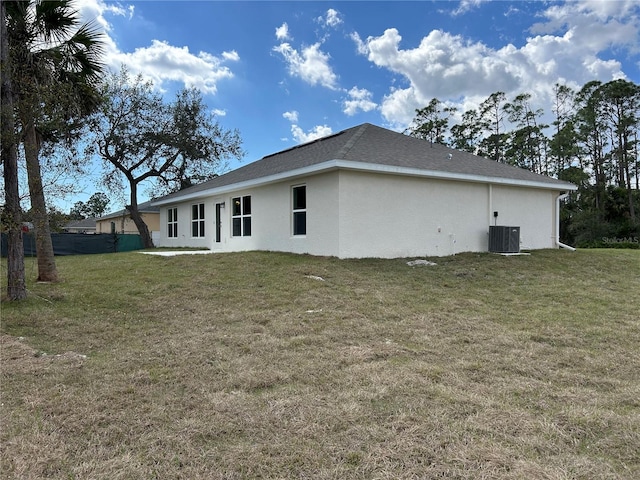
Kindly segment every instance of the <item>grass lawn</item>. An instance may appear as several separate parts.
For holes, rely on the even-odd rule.
[[[263,252],[159,257],[130,253],[57,258],[61,284],[29,284],[30,298],[20,303],[1,304],[0,476],[4,479],[249,479],[257,478],[338,479],[520,478],[525,479],[640,479],[640,250],[551,251],[510,257],[487,254],[467,254],[435,259],[437,266],[409,267],[404,260],[343,260]],[[34,262],[27,260],[27,277],[36,278]],[[1,273],[6,283],[6,260]]]

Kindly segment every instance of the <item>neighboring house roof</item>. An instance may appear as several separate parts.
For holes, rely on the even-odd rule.
[[[92,229],[95,230],[96,228],[96,218],[88,218],[71,222],[70,222],[64,226],[64,229],[69,230],[77,230],[81,229],[88,230]]]
[[[159,207],[152,205],[152,201],[148,201],[139,204],[138,209],[140,213],[159,213]],[[118,218],[125,216],[130,215],[129,211],[125,209],[102,216],[96,220],[100,221],[109,219]]]
[[[323,138],[266,156],[259,160],[203,183],[171,194],[153,201],[153,205],[165,205],[177,200],[181,201],[282,180],[288,178],[338,169],[346,169],[384,173],[411,175],[434,178],[505,184],[562,190],[573,190],[577,188],[572,184],[461,151],[365,123]]]

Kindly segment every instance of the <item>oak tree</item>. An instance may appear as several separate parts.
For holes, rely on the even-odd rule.
[[[104,100],[101,108],[90,120],[94,141],[90,142],[90,153],[100,157],[105,167],[105,184],[112,190],[123,190],[123,178],[129,189],[129,202],[126,207],[140,234],[145,248],[153,247],[151,235],[138,209],[138,194],[142,183],[153,182],[157,192],[175,191],[215,175],[228,159],[242,157],[241,138],[237,131],[222,128],[204,102],[200,91],[194,88],[184,89],[178,92],[174,101],[166,102],[162,95],[154,89],[152,82],[146,81],[139,75],[133,79],[123,67],[120,72],[110,75],[104,84],[102,92]]]

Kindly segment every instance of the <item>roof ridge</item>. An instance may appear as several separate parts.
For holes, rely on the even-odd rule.
[[[336,137],[343,134],[345,130],[338,132],[306,142],[299,144],[293,146],[286,149],[263,156],[261,160],[279,155],[283,153],[302,148],[310,145],[316,143],[320,143],[331,138]]]
[[[369,123],[364,123],[358,127],[356,132],[353,135],[343,146],[337,153],[337,159],[342,159],[352,149],[355,144],[361,137],[370,125]]]

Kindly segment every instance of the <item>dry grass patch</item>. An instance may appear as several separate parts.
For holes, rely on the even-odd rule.
[[[2,305],[2,401],[0,444],[4,478],[152,478],[217,479],[282,478],[356,479],[447,478],[631,479],[640,477],[640,380],[639,251],[542,251],[525,258],[469,254],[435,260],[438,266],[409,268],[404,260],[346,260],[271,253],[154,257],[134,253],[59,258],[63,282],[56,285],[29,284],[30,298],[23,303]]]

